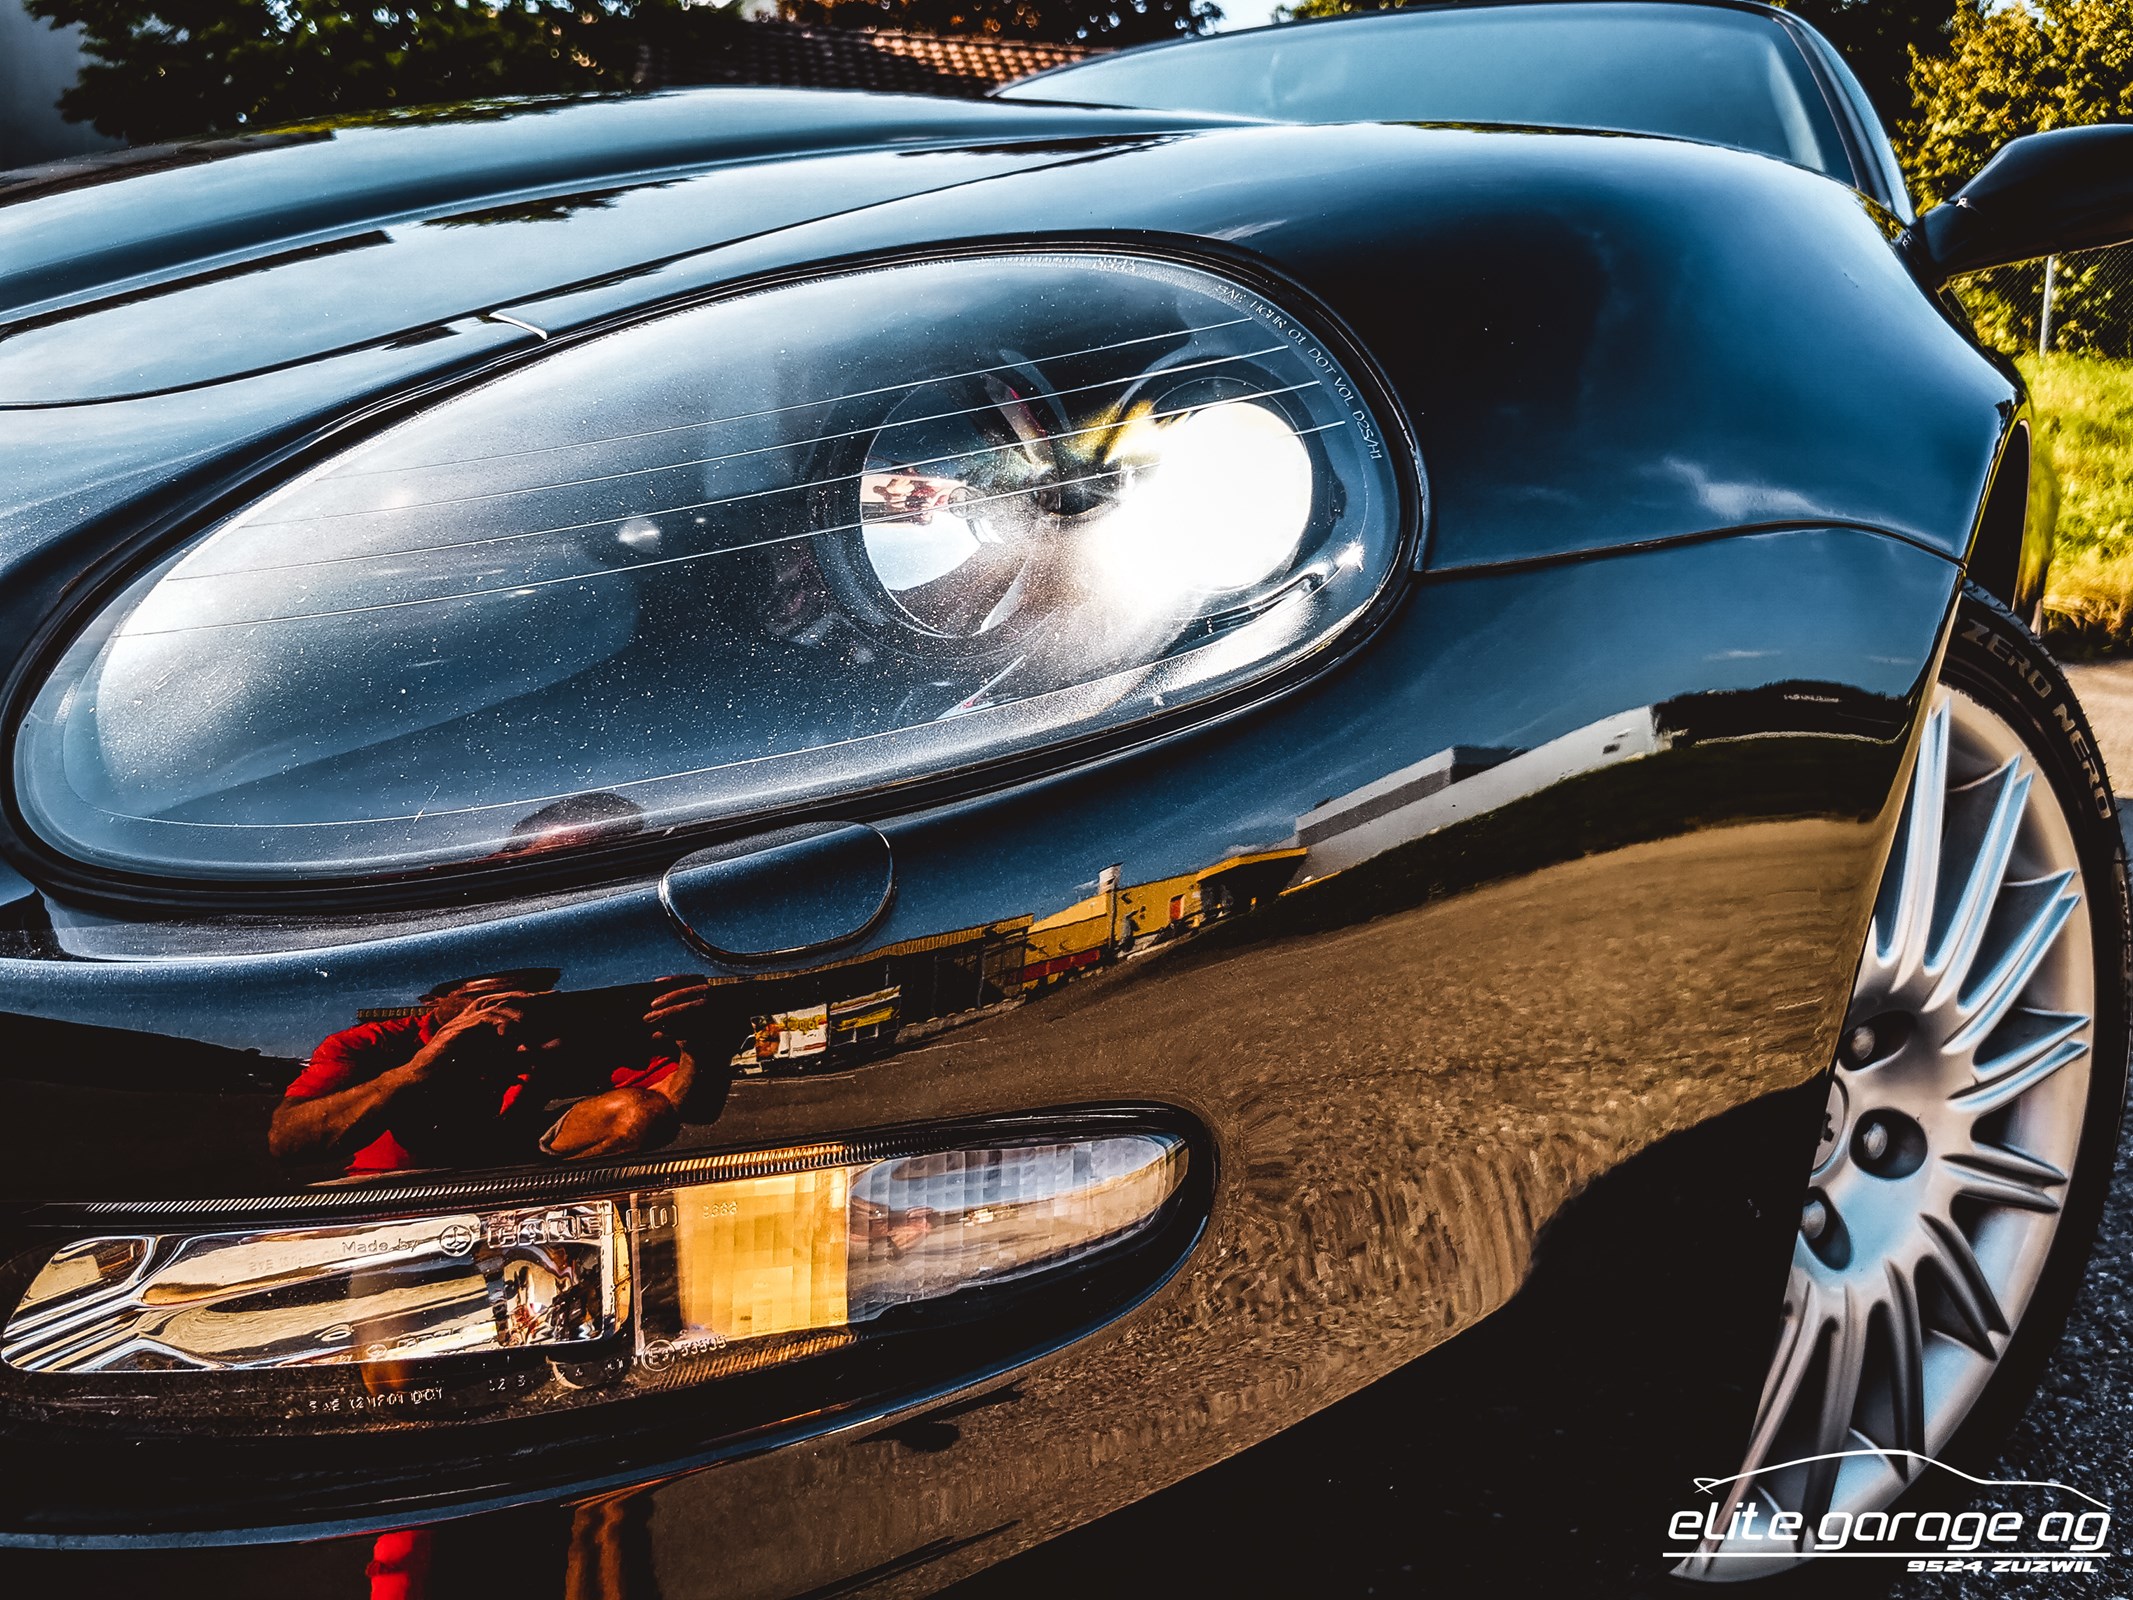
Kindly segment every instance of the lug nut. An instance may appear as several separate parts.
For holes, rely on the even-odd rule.
[[[1879,1121],[1871,1121],[1860,1131],[1861,1151],[1866,1161],[1877,1162],[1886,1155],[1890,1144],[1889,1130],[1885,1124]]]
[[[1861,1024],[1849,1030],[1844,1039],[1844,1050],[1848,1060],[1855,1065],[1862,1064],[1872,1058],[1877,1044],[1876,1034],[1870,1025]]]
[[[1800,1226],[1803,1236],[1810,1242],[1817,1241],[1827,1229],[1829,1218],[1827,1206],[1819,1199],[1809,1199],[1803,1207]]]

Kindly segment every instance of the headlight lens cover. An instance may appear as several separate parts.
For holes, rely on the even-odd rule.
[[[983,255],[886,266],[761,290],[669,313],[555,351],[387,427],[244,509],[147,571],[72,642],[27,712],[16,746],[17,793],[32,829],[68,856],[136,872],[214,880],[382,876],[709,819],[736,819],[1019,754],[1229,691],[1298,662],[1365,612],[1397,566],[1403,522],[1391,451],[1355,380],[1317,335],[1244,285],[1192,267],[1117,254]]]

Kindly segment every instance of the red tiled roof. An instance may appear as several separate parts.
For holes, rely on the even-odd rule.
[[[1054,43],[921,34],[883,30],[864,35],[875,49],[920,62],[942,74],[983,80],[995,86],[1042,70],[1080,60],[1100,52],[1084,46]]]
[[[827,29],[767,21],[705,31],[699,40],[679,39],[658,52],[646,75],[647,85],[738,84],[845,89],[976,97],[1005,82],[1098,53],[1082,46],[968,36],[929,35],[890,30],[866,31]]]

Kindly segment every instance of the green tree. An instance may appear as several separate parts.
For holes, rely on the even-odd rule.
[[[59,104],[65,117],[135,143],[498,96],[576,92],[629,87],[647,29],[679,10],[675,0],[214,0],[25,0],[29,13],[56,26],[81,23],[91,58]]]
[[[1914,55],[1914,113],[1899,135],[1899,152],[1921,206],[1947,199],[2007,141],[2024,134],[2061,127],[2133,120],[2133,7],[2124,0],[2028,0],[2003,6],[1965,5],[1956,16],[1946,52]],[[2059,263],[2052,310],[2059,347],[2133,358],[2133,280],[2121,253],[2070,258]],[[1980,275],[1964,286],[1963,296],[1985,337],[2010,348],[2034,343],[2043,272],[2042,265],[2022,265]]]
[[[1953,193],[2002,145],[2018,135],[2061,127],[2133,119],[2133,8],[2124,0],[2026,0],[2018,5],[1965,5],[1956,13],[1946,51],[1914,54],[1914,111],[1899,135],[1899,151],[1923,203],[1935,202]]]
[[[784,0],[780,13],[789,21],[846,28],[884,28],[930,33],[1114,46],[1121,46],[1179,38],[1206,31],[1223,13],[1211,0]]]

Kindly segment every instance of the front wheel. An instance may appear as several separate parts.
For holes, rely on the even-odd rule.
[[[2129,921],[2125,855],[2109,790],[2084,717],[2056,665],[2006,610],[1974,590],[1965,595],[1941,677],[1929,696],[1914,771],[1828,1083],[1828,1105],[1801,1206],[1779,1340],[1738,1476],[1712,1481],[1719,1529],[1676,1573],[1703,1581],[1734,1581],[1792,1573],[1811,1561],[1823,1518],[1921,1504],[1968,1486],[1936,1465],[1976,1471],[2027,1400],[2080,1282],[2111,1175],[2125,1090],[2128,1051]]]

